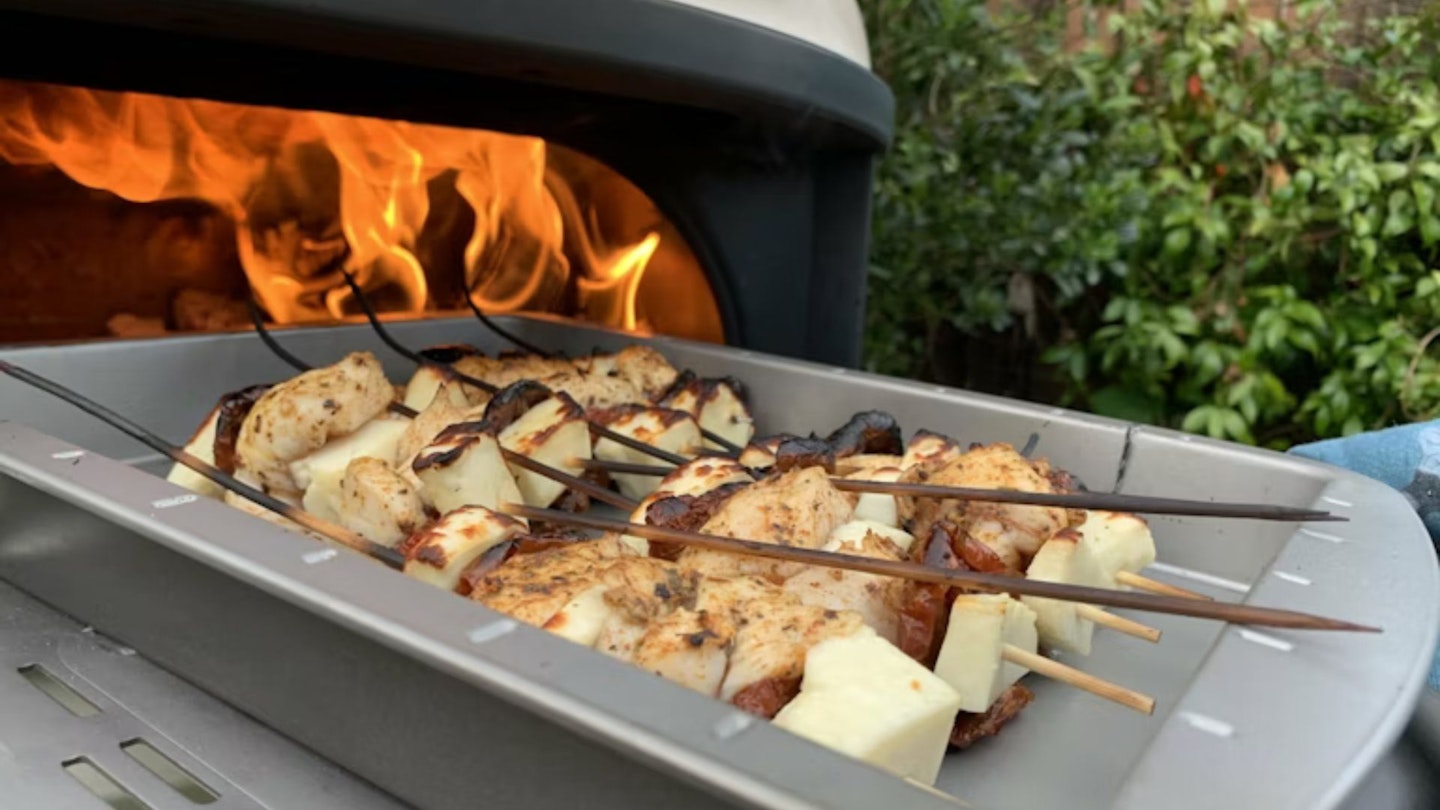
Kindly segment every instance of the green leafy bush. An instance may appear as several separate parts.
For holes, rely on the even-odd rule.
[[[939,336],[1005,334],[1042,355],[1059,400],[1104,413],[1273,447],[1440,415],[1440,362],[1425,353],[1432,327],[1440,326],[1440,102],[1436,12],[1395,15],[1357,29],[1342,24],[1332,3],[1302,3],[1290,23],[1252,17],[1243,3],[1146,4],[1137,12],[1088,15],[1106,43],[1067,50],[1063,11],[993,17],[978,0],[872,0],[866,6],[877,70],[892,84],[899,105],[897,142],[877,175],[868,364],[889,373],[937,377],[952,363]],[[1023,352],[1000,362],[1025,363]]]

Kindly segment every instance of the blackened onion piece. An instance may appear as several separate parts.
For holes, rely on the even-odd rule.
[[[932,670],[948,624],[949,612],[956,590],[943,584],[917,582],[911,581],[906,584],[899,614],[898,646],[902,651]],[[912,545],[910,552],[911,560],[933,567],[952,570],[970,570],[954,552],[951,537],[958,532],[953,525],[941,522],[932,527],[929,537]]]
[[[419,355],[432,362],[448,365],[456,362],[466,357],[478,356],[483,353],[477,348],[468,344],[447,344],[428,347],[419,351]]]
[[[647,525],[676,530],[696,532],[707,523],[724,502],[736,492],[749,484],[741,482],[735,482],[722,485],[700,495],[676,495],[658,499],[647,507],[643,522]],[[685,546],[678,543],[651,540],[649,544],[650,556],[670,560],[676,559]]]
[[[1010,569],[997,553],[962,529],[953,539],[952,544],[954,550],[967,567],[977,572],[1019,576],[1024,576],[1021,572]]]
[[[462,573],[456,587],[456,592],[463,596],[467,596],[491,573],[516,553],[518,549],[517,538],[511,538],[489,548],[468,565]]]
[[[793,469],[805,467],[822,467],[830,474],[834,474],[836,467],[836,455],[829,442],[813,437],[808,438],[790,438],[781,442],[776,450],[774,470],[782,473]]]
[[[236,448],[242,425],[255,404],[272,386],[268,384],[258,384],[226,394],[221,399],[219,404],[214,441],[212,449],[215,466],[225,472],[232,474],[236,471]]]
[[[1027,687],[1017,683],[1008,687],[984,713],[960,712],[956,719],[949,742],[952,747],[959,749],[966,748],[983,738],[997,735],[1002,727],[1016,717],[1027,706],[1033,701],[1034,695]]]
[[[553,392],[546,386],[534,380],[521,380],[504,387],[494,395],[487,405],[482,420],[486,430],[497,434],[517,420],[534,406],[553,396]]]
[[[847,423],[835,431],[826,439],[838,458],[861,454],[901,455],[904,451],[903,437],[897,420],[890,414],[877,410],[856,413]]]
[[[799,694],[802,679],[797,677],[793,678],[773,677],[760,680],[741,689],[731,698],[731,703],[740,709],[768,720],[773,719],[779,711]]]

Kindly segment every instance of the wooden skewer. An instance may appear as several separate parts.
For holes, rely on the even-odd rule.
[[[1026,668],[1038,674],[1054,679],[1148,715],[1153,714],[1155,703],[1153,698],[1137,691],[1126,688],[1053,660],[1006,643],[1002,655],[1006,661]]]
[[[953,487],[916,483],[875,481],[832,477],[831,484],[843,491],[876,493],[959,500],[1044,506],[1074,509],[1286,521],[1347,521],[1345,517],[1321,510],[1303,509],[1262,504],[1229,503],[1093,492],[1063,493],[1044,493],[1013,490]],[[674,470],[667,467],[594,459],[587,463],[587,468],[641,475],[665,476]]]
[[[352,531],[314,516],[307,512],[248,485],[212,465],[207,463],[103,406],[57,383],[7,361],[0,360],[0,372],[53,395],[109,424],[158,452],[196,472],[214,483],[298,524],[309,530],[368,555],[394,568],[403,568],[404,558],[398,551],[367,539]]]
[[[871,574],[1000,593],[1016,593],[1114,607],[1221,620],[1239,624],[1300,629],[1369,632],[1381,632],[1380,628],[1294,611],[1222,602],[1211,602],[1026,579],[1011,576],[938,568],[909,562],[868,558],[863,556],[712,535],[515,504],[501,504],[499,511],[517,516],[580,528],[634,535],[646,539],[812,565],[865,572]]]
[[[1161,631],[1147,625],[1110,613],[1092,605],[1080,605],[1077,609],[1077,614],[1083,619],[1088,620],[1100,626],[1154,643],[1158,642],[1161,636]]]
[[[1201,600],[1213,601],[1212,597],[1183,588],[1158,581],[1138,574],[1126,571],[1120,571],[1115,575],[1116,583],[1149,593]]]

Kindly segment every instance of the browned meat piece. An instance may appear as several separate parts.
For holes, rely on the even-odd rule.
[[[789,438],[782,441],[775,452],[774,470],[778,472],[783,472],[804,467],[817,467],[832,475],[836,467],[836,454],[828,442],[811,436],[810,438]]]
[[[252,386],[224,395],[219,403],[213,451],[215,466],[228,473],[234,473],[237,467],[236,446],[242,425],[255,404],[272,387],[266,384]]]
[[[857,413],[844,425],[832,433],[826,440],[833,450],[835,456],[840,458],[863,454],[900,454],[904,452],[904,444],[900,428],[895,418],[886,412],[876,410]]]
[[[953,590],[945,585],[910,581],[905,584],[898,619],[898,633],[897,646],[905,653],[926,666],[933,668],[948,624],[949,609],[953,600]],[[954,527],[947,524],[935,524],[925,538],[917,540],[910,550],[912,560],[934,567],[949,569],[969,570],[952,549],[950,538]]]
[[[731,700],[732,704],[739,708],[768,720],[772,718],[799,693],[802,678],[792,678],[774,677],[755,682],[737,692]]]
[[[1007,688],[983,714],[961,712],[957,717],[950,739],[950,745],[957,749],[965,749],[981,739],[995,735],[1033,701],[1035,695],[1028,688],[1017,683]]]
[[[649,525],[684,531],[698,532],[711,518],[719,507],[734,494],[748,485],[744,483],[729,483],[699,495],[675,495],[662,498],[650,504],[646,509],[644,522]],[[650,541],[650,556],[671,560],[675,560],[684,549],[683,545],[661,541]]]

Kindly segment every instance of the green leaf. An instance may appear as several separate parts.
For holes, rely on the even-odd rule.
[[[1098,414],[1131,422],[1154,423],[1161,411],[1159,402],[1145,392],[1132,389],[1109,386],[1096,391],[1091,395],[1089,404],[1091,409]]]
[[[1174,228],[1167,233],[1164,242],[1165,252],[1170,255],[1178,255],[1184,252],[1191,244],[1191,233],[1189,228]]]

